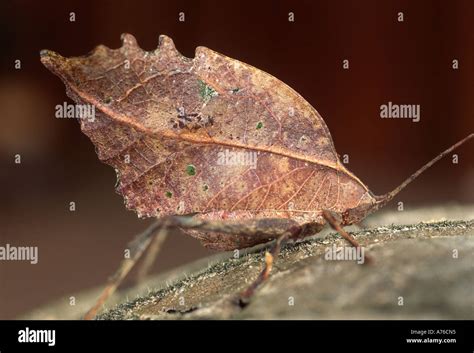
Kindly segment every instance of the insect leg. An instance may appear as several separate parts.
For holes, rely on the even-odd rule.
[[[247,305],[257,289],[259,287],[270,277],[270,273],[273,267],[273,263],[277,258],[280,251],[282,245],[289,239],[294,235],[291,231],[286,232],[277,239],[273,245],[270,250],[265,253],[265,263],[262,270],[256,279],[245,290],[240,293],[238,300],[240,306],[244,307]]]
[[[154,236],[145,254],[143,261],[138,268],[136,279],[136,283],[141,283],[149,273],[152,266],[154,262],[158,256],[167,237],[170,232],[163,231],[161,232],[157,232]]]
[[[106,301],[116,290],[126,276],[134,266],[138,260],[149,246],[152,240],[154,235],[161,238],[167,231],[166,222],[159,220],[153,224],[143,232],[136,236],[128,245],[130,252],[130,257],[123,259],[115,273],[109,278],[106,286],[92,308],[85,314],[84,319],[89,320],[94,319],[101,307]]]
[[[297,236],[301,232],[301,228],[294,228],[287,231],[277,238],[269,251],[265,253],[265,263],[262,270],[258,276],[253,283],[240,293],[238,300],[240,306],[245,307],[249,302],[251,298],[259,287],[269,278],[274,262],[278,256],[280,252],[282,245],[288,240]]]
[[[302,227],[293,221],[285,219],[270,219],[250,220],[239,222],[233,222],[211,221],[202,220],[191,217],[173,217],[171,222],[175,226],[187,229],[196,229],[233,235],[257,235],[263,233],[276,240],[270,249],[265,255],[265,263],[262,270],[254,282],[238,295],[236,302],[242,307],[246,306],[255,292],[269,277],[274,262],[278,256],[281,248],[284,243],[291,239],[296,239],[302,231]]]
[[[349,234],[345,231],[339,223],[329,211],[325,210],[323,210],[323,216],[325,219],[333,229],[337,231],[342,237],[354,247],[359,248],[361,247],[359,243]],[[364,255],[364,264],[368,264],[372,262],[373,262],[372,258],[367,255]]]

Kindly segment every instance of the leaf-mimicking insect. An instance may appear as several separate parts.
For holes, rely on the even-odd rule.
[[[96,146],[99,159],[115,168],[118,177],[117,192],[124,197],[126,206],[142,217],[155,217],[159,220],[133,242],[131,259],[125,260],[94,307],[86,314],[86,318],[92,318],[148,246],[163,238],[170,228],[179,227],[202,242],[204,246],[218,250],[240,249],[276,240],[266,258],[264,269],[252,285],[239,295],[239,304],[244,305],[258,286],[268,277],[273,260],[284,242],[315,235],[327,222],[354,246],[360,246],[341,227],[360,222],[369,214],[381,208],[420,174],[443,157],[473,137],[472,133],[433,159],[391,192],[380,196],[374,195],[360,179],[344,167],[339,159],[327,126],[317,111],[294,90],[276,78],[256,68],[203,47],[196,48],[195,58],[189,59],[180,54],[169,37],[161,36],[156,51],[148,52],[141,49],[133,36],[126,34],[122,36],[123,46],[114,50],[100,45],[87,56],[67,58],[48,50],[41,51],[41,62],[65,83],[68,95],[78,104],[95,105],[95,120],[79,119],[82,130]]]

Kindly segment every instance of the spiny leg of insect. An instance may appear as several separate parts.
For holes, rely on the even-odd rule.
[[[192,217],[174,217],[172,223],[175,226],[187,229],[196,229],[214,232],[233,234],[250,235],[260,233],[265,233],[277,238],[269,251],[265,253],[265,262],[262,270],[254,281],[243,291],[238,296],[236,303],[241,307],[245,307],[257,290],[269,277],[273,264],[280,252],[282,245],[287,241],[295,238],[301,233],[302,229],[297,223],[289,220],[279,219],[262,219],[257,221],[264,223],[266,227],[264,229],[249,220],[246,222],[233,222],[211,221],[200,220]]]
[[[280,252],[282,245],[288,240],[297,236],[301,231],[301,227],[296,227],[289,230],[276,239],[269,252],[265,252],[265,262],[262,270],[259,274],[255,281],[243,291],[239,294],[238,302],[239,306],[243,307],[247,306],[250,300],[253,296],[258,288],[269,278],[274,262],[278,256]]]
[[[323,211],[323,216],[325,219],[333,229],[337,231],[342,237],[354,247],[359,248],[361,247],[359,243],[349,234],[344,230],[340,224],[331,213],[330,211],[324,210]],[[373,262],[372,258],[364,253],[364,264],[369,264]]]
[[[84,320],[89,320],[94,319],[100,309],[106,301],[116,290],[123,280],[146,250],[154,238],[165,238],[168,230],[166,221],[158,220],[149,227],[143,232],[138,235],[128,244],[128,248],[130,251],[130,257],[123,260],[114,274],[109,278],[106,286],[92,308],[84,315]]]
[[[262,229],[249,226],[250,223],[239,223],[201,220],[194,217],[186,216],[173,216],[158,220],[129,243],[130,257],[123,260],[117,270],[109,279],[107,285],[94,305],[85,315],[84,319],[93,319],[106,301],[115,291],[143,254],[151,244],[152,248],[144,262],[142,272],[145,273],[156,256],[164,239],[167,235],[170,228],[179,227],[186,229],[195,229],[232,234],[252,234],[258,232],[262,232]],[[253,290],[247,291],[252,294],[258,286],[268,277],[274,257],[278,255],[282,242],[294,235],[299,233],[299,228],[297,231],[287,232],[278,238],[272,250],[266,257],[266,264],[264,269],[252,286]],[[274,220],[275,227],[270,227],[270,230],[264,229],[271,235],[278,231],[282,225],[280,220]],[[264,221],[272,221],[272,219],[261,220]]]
[[[169,232],[164,231],[162,232],[158,232],[154,235],[152,240],[145,253],[144,258],[141,264],[139,264],[135,281],[138,284],[142,282],[146,277],[149,273],[152,267],[160,252],[165,241],[168,236]]]

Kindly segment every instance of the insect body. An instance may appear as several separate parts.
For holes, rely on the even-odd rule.
[[[282,243],[315,234],[328,222],[355,247],[359,245],[340,227],[359,222],[369,214],[382,207],[415,178],[438,160],[474,136],[470,135],[441,154],[419,170],[393,191],[381,196],[375,196],[362,181],[344,167],[337,154],[327,126],[316,110],[296,92],[278,79],[249,65],[199,46],[193,59],[183,57],[176,49],[170,38],[161,35],[158,49],[151,53],[141,50],[132,35],[122,35],[123,47],[114,50],[101,46],[87,56],[68,59],[50,51],[41,51],[42,63],[65,82],[69,96],[79,104],[93,104],[98,112],[95,121],[81,120],[81,127],[96,146],[99,159],[115,168],[119,178],[117,190],[124,198],[126,206],[142,217],[156,217],[160,219],[156,225],[139,237],[141,245],[151,242],[152,235],[172,226],[184,229],[208,247],[220,250],[243,248],[277,239],[270,254],[276,256]],[[258,153],[257,165],[217,163],[224,153]],[[117,286],[131,267],[125,262],[87,318],[93,317],[99,306]],[[273,257],[269,255],[264,269],[256,281],[240,298],[249,298],[257,286],[268,277]],[[137,259],[146,247],[136,247],[133,259]],[[133,71],[121,64],[127,60],[136,64]],[[133,167],[123,161],[125,153],[133,162]],[[180,109],[184,105],[193,109]]]

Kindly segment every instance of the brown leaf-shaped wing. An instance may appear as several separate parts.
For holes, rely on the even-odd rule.
[[[81,128],[95,144],[99,158],[116,169],[118,176],[117,191],[124,196],[128,208],[135,210],[141,217],[191,213],[224,214],[228,217],[290,217],[306,222],[320,220],[320,210],[328,209],[340,212],[364,202],[372,202],[372,196],[365,185],[343,167],[338,158],[328,128],[314,108],[292,89],[274,77],[251,66],[203,47],[197,47],[194,59],[185,58],[175,48],[171,38],[161,35],[158,48],[152,52],[143,51],[137,44],[133,36],[127,34],[122,36],[123,46],[115,50],[100,46],[87,56],[66,58],[50,51],[41,51],[41,61],[65,82],[69,96],[78,103],[96,106],[96,119],[81,119]]]

